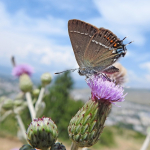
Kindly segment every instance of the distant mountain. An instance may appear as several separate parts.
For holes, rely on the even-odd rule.
[[[125,98],[126,101],[134,102],[136,103],[148,105],[150,106],[150,89],[139,89],[125,88],[124,91],[124,93],[128,93],[127,94]],[[81,100],[87,101],[90,97],[91,93],[90,88],[85,88],[83,89],[76,89],[72,90],[71,95],[74,99],[78,100],[79,99],[83,99]]]

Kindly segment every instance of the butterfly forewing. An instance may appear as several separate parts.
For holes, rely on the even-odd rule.
[[[68,25],[68,30],[72,46],[74,51],[75,57],[79,66],[81,67],[85,67],[87,65],[84,62],[84,55],[87,45],[93,36],[94,34],[99,32],[99,29],[94,26],[91,25],[82,21],[73,19],[74,20],[69,20]]]

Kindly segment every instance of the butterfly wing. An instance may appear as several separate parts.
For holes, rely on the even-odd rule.
[[[73,19],[74,20],[69,20],[68,23],[68,30],[70,38],[74,53],[75,57],[77,62],[80,67],[85,67],[86,65],[85,63],[84,65],[84,60],[83,62],[85,50],[89,42],[94,34],[99,32],[99,29],[96,27],[85,22],[79,20]]]
[[[116,45],[119,43],[122,43],[117,41],[120,41],[115,34],[114,34],[109,30],[104,28],[100,28],[99,31],[100,32],[95,33],[91,39],[90,39],[89,43],[86,48],[84,55],[84,63],[88,65],[88,67],[92,67],[94,70],[98,71],[102,71],[104,70],[118,60],[118,59],[122,54],[125,51],[121,50],[118,50],[118,49],[120,45]]]

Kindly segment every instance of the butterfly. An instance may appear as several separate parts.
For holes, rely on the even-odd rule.
[[[76,60],[79,66],[78,71],[79,75],[84,75],[89,76],[93,74],[97,74],[102,73],[109,74],[114,73],[119,71],[119,69],[113,66],[112,66],[121,56],[124,57],[127,51],[126,46],[131,43],[130,41],[127,45],[123,44],[123,42],[126,37],[122,40],[119,39],[114,33],[107,29],[103,28],[98,28],[90,24],[80,20],[74,19],[68,21],[68,31],[72,46]],[[77,69],[70,69],[71,71],[75,71]],[[56,74],[63,73],[61,72],[57,72],[59,73],[54,73]]]

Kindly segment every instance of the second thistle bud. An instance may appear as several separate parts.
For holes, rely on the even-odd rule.
[[[50,73],[44,73],[41,77],[41,81],[43,86],[45,86],[51,83],[52,78]]]
[[[70,139],[78,145],[78,147],[89,147],[95,144],[99,139],[99,137],[102,132],[106,118],[109,113],[111,107],[111,103],[108,102],[108,103],[102,101],[96,102],[92,100],[89,100],[77,113],[71,120],[69,125],[68,127],[68,131]]]
[[[30,78],[29,75],[25,74],[22,74],[19,78],[19,83],[20,89],[24,92],[30,92],[32,90],[32,86],[33,86]]]
[[[12,109],[14,105],[14,101],[11,99],[7,99],[5,100],[4,101],[4,102],[2,106],[2,107],[4,110],[8,110]]]
[[[34,119],[29,126],[27,132],[27,138],[28,142],[32,145],[32,147],[40,149],[46,149],[50,147],[54,144],[57,139],[58,135],[57,127],[53,121],[49,118],[41,117],[43,118]]]
[[[61,143],[58,142],[56,143],[52,146],[50,150],[66,150],[65,146]]]
[[[40,90],[38,89],[34,89],[32,92],[34,97],[38,97],[40,93]]]
[[[26,144],[22,146],[19,150],[37,150],[34,148],[30,145],[28,144]]]

